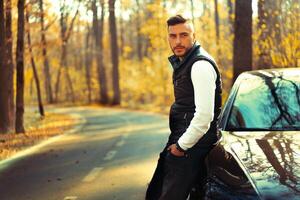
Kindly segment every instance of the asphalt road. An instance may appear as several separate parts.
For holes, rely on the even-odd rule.
[[[78,131],[59,136],[33,149],[21,157],[0,163],[0,200],[143,200],[147,184],[152,176],[160,150],[161,150],[166,142],[169,133],[167,116],[117,109],[82,107],[75,108],[71,108],[55,109],[59,112],[76,114],[84,120],[77,126]]]

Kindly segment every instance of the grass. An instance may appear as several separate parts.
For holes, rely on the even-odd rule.
[[[39,142],[53,136],[61,134],[67,130],[71,129],[75,125],[76,121],[75,119],[68,115],[52,113],[46,113],[46,116],[43,118],[40,117],[38,113],[26,112],[24,115],[24,124],[26,132],[25,134],[0,134],[0,160],[8,158],[12,156],[19,151],[23,150],[29,147],[34,145]]]

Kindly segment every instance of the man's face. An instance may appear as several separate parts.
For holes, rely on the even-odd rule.
[[[173,26],[169,26],[168,29],[168,39],[170,47],[175,55],[181,58],[184,57],[188,50],[192,47],[195,40],[195,36],[192,28],[190,24],[188,23],[181,23],[183,24],[178,24]]]

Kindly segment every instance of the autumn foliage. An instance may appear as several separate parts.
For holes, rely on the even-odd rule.
[[[107,105],[119,105],[127,107],[166,112],[173,100],[172,75],[172,69],[166,58],[172,54],[167,43],[167,31],[166,22],[167,18],[175,14],[180,13],[192,20],[195,26],[196,38],[206,50],[215,57],[221,71],[225,100],[232,85],[233,71],[233,51],[235,11],[238,0],[214,1],[205,0],[199,1],[188,1],[178,0],[174,1],[160,0],[145,1],[141,0],[87,0],[83,1],[75,0],[70,1],[60,0],[53,1],[47,0],[26,0],[25,9],[29,16],[29,20],[25,25],[25,32],[30,31],[32,53],[25,37],[24,66],[25,81],[24,90],[25,105],[36,105],[38,99],[35,79],[30,59],[33,55],[41,87],[41,98],[44,103],[63,103],[82,104],[99,103]],[[299,67],[300,61],[300,6],[298,0],[275,1],[259,0],[252,3],[252,64],[251,69],[294,67]],[[12,37],[5,42],[12,42],[12,52],[16,53],[17,15],[17,0],[12,0]],[[3,28],[8,16],[6,12],[0,24]],[[3,8],[7,8],[9,0],[3,2]],[[2,73],[5,63],[1,62],[0,73]]]

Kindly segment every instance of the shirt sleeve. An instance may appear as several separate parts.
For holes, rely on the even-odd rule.
[[[195,107],[196,105],[194,116],[189,126],[184,134],[178,139],[178,144],[182,149],[186,150],[190,148],[198,142],[208,130],[210,126],[211,121],[213,120],[214,114],[215,92],[217,75],[212,65],[207,61],[202,60],[194,63],[191,70],[191,79],[193,84],[194,90],[194,95]]]

